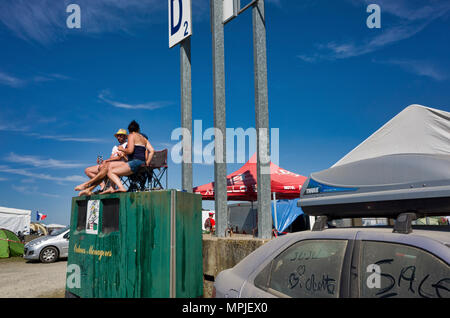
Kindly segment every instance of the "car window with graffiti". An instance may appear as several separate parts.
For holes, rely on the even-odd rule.
[[[290,247],[273,260],[268,288],[274,290],[290,297],[300,298],[317,297],[339,297],[339,291],[340,279],[347,241],[343,240],[318,240],[314,241],[304,241],[297,243]]]
[[[405,245],[380,242],[364,241],[362,244],[362,249],[360,265],[360,275],[361,279],[360,283],[361,297],[378,297],[382,298],[391,297],[396,297],[409,298],[413,297],[432,298],[450,298],[450,266],[435,256],[423,250]]]

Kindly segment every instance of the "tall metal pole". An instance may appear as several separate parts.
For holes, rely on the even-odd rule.
[[[258,0],[254,5],[252,10],[253,20],[254,61],[255,75],[255,102],[256,120],[257,142],[257,168],[258,214],[258,237],[265,239],[271,238],[272,225],[271,206],[271,185],[270,168],[269,145],[269,123],[268,100],[267,69],[266,34],[265,15],[264,0]]]
[[[189,37],[180,44],[180,57],[181,79],[181,125],[184,131],[182,152],[183,150],[182,175],[182,189],[188,192],[192,192],[193,186],[192,157],[192,97],[191,74],[191,38]]]
[[[225,237],[225,231],[227,227],[227,182],[226,175],[227,171],[226,158],[226,114],[225,91],[225,68],[224,45],[223,5],[223,0],[211,0],[211,15],[212,37],[213,59],[214,102],[214,117],[215,139],[215,162],[214,166],[215,184],[214,188],[215,194],[216,230],[217,237]]]

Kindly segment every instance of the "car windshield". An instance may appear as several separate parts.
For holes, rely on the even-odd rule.
[[[70,227],[66,227],[62,229],[57,229],[52,231],[50,234],[52,236],[56,236],[68,230],[69,228]]]

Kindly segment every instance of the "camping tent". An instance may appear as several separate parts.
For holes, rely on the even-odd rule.
[[[43,224],[36,222],[32,222],[31,224],[30,222],[30,227],[31,233],[29,234],[47,235],[48,235],[48,231],[47,227]]]
[[[419,215],[442,215],[450,212],[450,112],[417,105],[407,107],[329,169],[311,174],[302,191],[300,203],[305,213],[316,216],[322,215],[342,217],[389,216],[394,217],[402,212],[413,211]]]
[[[256,155],[255,153],[248,162],[237,171],[227,176],[227,184],[228,200],[233,201],[257,201],[257,176]],[[273,163],[270,164],[271,184],[271,192],[276,194],[276,199],[292,199],[299,198],[301,189],[303,184],[307,178],[281,168]],[[195,193],[201,194],[203,200],[214,200],[214,182],[196,187],[192,190]]]
[[[17,234],[21,232],[24,234],[28,234],[30,229],[31,214],[31,210],[22,210],[4,207],[0,207],[0,228],[7,229]]]
[[[300,193],[302,187],[307,178],[281,168],[275,164],[271,162],[270,166],[271,180],[271,192],[274,198],[280,200],[272,206],[276,206],[277,213],[272,212],[272,216],[278,232],[284,231],[297,217],[303,213],[301,209],[296,206]],[[238,170],[227,176],[227,196],[229,201],[248,201],[253,202],[257,201],[257,177],[256,154],[254,154],[251,159]],[[194,193],[202,194],[202,200],[214,200],[214,182],[193,188]],[[295,203],[288,201],[295,200]]]
[[[24,245],[16,235],[12,232],[6,229],[0,229],[0,258],[6,258],[14,256],[19,256],[23,255],[24,249]]]

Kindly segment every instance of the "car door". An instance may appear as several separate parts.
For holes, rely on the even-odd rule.
[[[241,291],[241,297],[245,298],[256,297],[273,297],[314,298],[318,297],[329,298],[346,297],[348,290],[348,279],[350,270],[350,259],[353,247],[353,241],[327,238],[328,239],[308,239],[295,242],[282,251],[275,254],[247,280]]]
[[[63,235],[61,246],[61,249],[62,251],[60,256],[63,257],[67,257],[68,255],[69,247],[70,231],[67,232],[67,233]]]
[[[433,251],[434,253],[415,245],[411,241],[408,245],[408,236],[403,236],[403,241],[383,239],[384,240],[376,240],[373,236],[369,237],[366,235],[362,234],[358,243],[359,254],[358,271],[359,297],[366,298],[388,298],[392,297],[411,298],[450,298],[450,266]],[[437,246],[440,243],[435,242]]]

